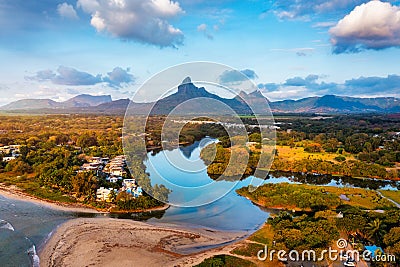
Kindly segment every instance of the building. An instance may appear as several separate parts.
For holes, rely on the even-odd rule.
[[[115,193],[116,194],[118,194],[118,190],[111,188],[108,189],[103,187],[99,187],[101,188],[97,189],[96,196],[97,201],[102,201],[111,202],[110,198],[110,194],[113,190]]]
[[[143,193],[142,188],[139,186],[137,184],[135,179],[124,179],[122,184],[123,186],[120,191],[124,191],[130,194],[135,198],[141,196]]]
[[[3,157],[3,162],[8,162],[12,160],[15,160],[17,158],[13,156],[10,157]]]

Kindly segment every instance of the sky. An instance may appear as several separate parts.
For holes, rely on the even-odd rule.
[[[240,71],[254,81],[261,92],[271,100],[293,99],[330,94],[363,97],[400,96],[400,0],[374,1],[352,0],[280,0],[274,1],[252,0],[82,0],[45,0],[37,1],[15,0],[0,0],[0,105],[24,98],[49,98],[60,102],[78,94],[86,93],[95,95],[110,94],[114,99],[131,98],[134,92],[152,76],[171,66],[191,61],[208,61],[224,64]]]

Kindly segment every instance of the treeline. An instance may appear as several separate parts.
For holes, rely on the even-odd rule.
[[[349,116],[344,115],[321,119],[316,119],[304,117],[291,117],[283,119],[276,118],[280,123],[281,130],[277,132],[277,145],[285,145],[293,147],[299,146],[304,147],[306,152],[337,152],[344,151],[356,155],[359,160],[368,163],[375,163],[387,167],[391,167],[395,166],[396,162],[400,162],[400,119],[389,115],[370,116],[366,115],[357,115]]]
[[[271,170],[308,173],[327,174],[355,177],[363,177],[387,179],[392,179],[400,177],[400,170],[391,170],[387,171],[383,166],[376,164],[369,164],[361,161],[351,160],[340,162],[335,162],[319,159],[306,159],[298,160],[282,159],[277,157],[275,158],[271,167]]]
[[[120,192],[116,198],[116,203],[117,207],[112,209],[114,210],[112,211],[137,211],[150,209],[162,206],[164,205],[164,203],[157,200],[145,193],[145,194],[136,198],[135,198],[130,194],[124,192]]]
[[[276,144],[280,146],[302,147],[306,153],[311,153],[315,156],[321,155],[320,159],[315,159],[308,157],[304,159],[279,157],[279,153],[272,153],[276,156],[271,167],[272,170],[326,174],[356,177],[365,177],[387,179],[395,179],[400,178],[400,132],[400,119],[386,116],[344,116],[316,119],[312,117],[302,117],[290,116],[282,118],[276,118],[280,128],[277,132]],[[220,144],[217,148],[217,156],[213,162],[210,158],[211,152],[205,151],[202,155],[203,160],[208,164],[208,174],[213,175],[220,175],[226,170],[229,159],[229,149],[224,150],[220,147],[229,148],[235,146],[227,136],[219,136]],[[253,173],[259,160],[269,162],[270,158],[261,158],[267,156],[259,153],[261,142],[265,142],[257,131],[255,127],[249,136],[248,141],[260,143],[248,150],[248,167],[241,174],[248,175]],[[331,159],[327,160],[323,153],[330,153],[337,154]],[[250,118],[245,118],[246,123],[252,124],[256,123]],[[239,175],[238,167],[232,173]],[[351,159],[347,158],[351,154]]]

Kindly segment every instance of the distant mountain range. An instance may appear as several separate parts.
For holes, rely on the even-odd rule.
[[[190,78],[186,78],[178,88],[177,92],[153,103],[137,103],[133,102],[128,99],[121,99],[113,101],[110,95],[94,96],[85,94],[79,95],[63,102],[58,102],[48,99],[25,99],[12,102],[4,106],[0,107],[0,111],[7,112],[26,112],[26,111],[38,113],[87,113],[110,114],[124,114],[130,103],[130,110],[137,114],[146,114],[151,109],[151,114],[168,114],[178,105],[190,99],[201,97],[212,99],[223,102],[239,114],[251,114],[252,112],[248,105],[253,106],[254,112],[259,114],[268,113],[268,107],[264,104],[267,101],[273,113],[321,113],[336,114],[359,113],[400,113],[400,99],[391,97],[367,98],[360,98],[330,95],[319,97],[310,97],[297,100],[288,100],[271,102],[262,95],[260,91],[255,91],[249,94],[242,92],[235,97],[230,99],[221,97],[207,91],[204,87],[198,88],[191,82]],[[201,110],[210,110],[210,112],[218,112],[215,106],[210,103],[209,106],[203,106]],[[193,102],[193,113],[199,110],[194,100]],[[191,113],[191,109],[186,112]]]
[[[0,110],[26,110],[49,109],[65,109],[74,108],[95,107],[104,103],[112,102],[112,99],[110,95],[94,96],[86,94],[81,94],[63,102],[57,102],[53,100],[49,99],[24,99],[12,102],[4,106],[0,107]]]

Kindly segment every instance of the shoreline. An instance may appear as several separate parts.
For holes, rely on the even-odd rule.
[[[142,210],[126,211],[118,211],[112,212],[104,210],[100,210],[90,206],[78,203],[67,203],[43,199],[33,196],[22,191],[17,187],[13,185],[9,186],[6,186],[0,183],[0,195],[10,199],[29,202],[35,204],[42,206],[61,211],[72,212],[86,213],[101,214],[113,214],[136,213],[142,213],[146,212],[167,210],[171,206],[167,204],[163,206],[147,209]]]
[[[43,199],[33,196],[21,191],[18,187],[14,186],[5,186],[0,183],[0,195],[6,198],[22,201],[29,202],[38,205],[61,211],[72,212],[92,213],[97,214],[106,213],[108,212],[102,212],[90,207],[77,203],[65,203],[59,202]]]
[[[170,224],[151,223],[121,219],[105,218],[79,218],[65,222],[55,229],[47,241],[39,250],[39,257],[43,266],[80,266],[84,265],[121,266],[192,266],[201,262],[206,258],[219,254],[228,253],[239,242],[248,236],[248,232],[236,232],[222,231],[206,228],[192,228],[185,226]]]

